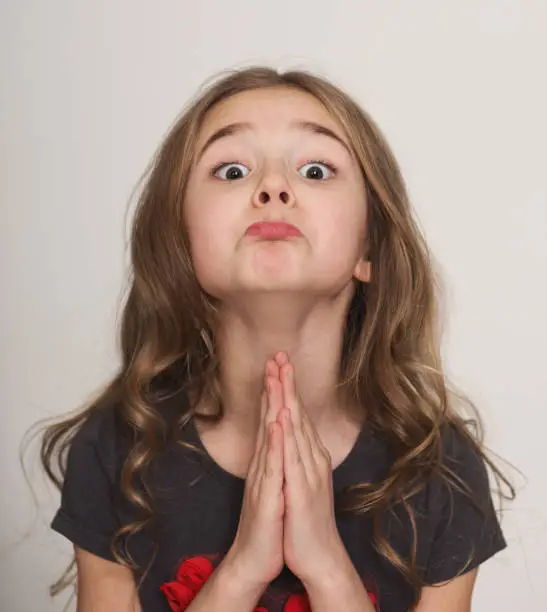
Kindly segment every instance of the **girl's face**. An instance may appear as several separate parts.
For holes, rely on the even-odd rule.
[[[369,267],[363,260],[366,231],[366,203],[364,179],[342,129],[323,106],[311,95],[292,88],[280,87],[240,93],[218,104],[207,115],[198,140],[195,160],[189,179],[184,206],[193,264],[198,280],[205,291],[222,301],[238,299],[249,293],[266,292],[302,292],[318,296],[334,296],[350,285],[353,276],[368,281]],[[293,235],[272,235],[278,228],[274,225],[250,226],[262,222],[283,222],[294,226]]]

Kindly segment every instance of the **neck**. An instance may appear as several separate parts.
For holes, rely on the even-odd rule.
[[[318,429],[324,429],[342,413],[349,413],[339,389],[339,377],[343,336],[348,305],[351,298],[351,288],[347,288],[341,294],[327,300],[315,300],[303,303],[302,296],[286,295],[272,295],[254,296],[247,300],[244,306],[223,304],[215,337],[220,363],[220,380],[225,419],[241,431],[257,430],[260,408],[260,396],[263,390],[265,363],[279,351],[285,351],[294,367],[297,390],[307,413]]]

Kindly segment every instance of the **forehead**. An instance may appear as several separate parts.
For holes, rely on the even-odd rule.
[[[344,131],[340,125],[329,112],[322,103],[309,93],[290,87],[272,87],[238,93],[214,106],[206,115],[200,131],[200,140],[204,140],[217,129],[233,123],[246,122],[258,127],[274,131],[282,129],[297,120],[314,122],[321,124],[343,137]]]

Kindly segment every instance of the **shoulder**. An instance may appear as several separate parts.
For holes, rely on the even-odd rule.
[[[114,560],[110,547],[110,541],[118,526],[118,519],[114,503],[120,464],[118,460],[118,444],[116,432],[114,407],[94,408],[88,410],[70,441],[64,469],[61,499],[61,504],[51,523],[53,529],[67,538],[77,546],[105,559]]]
[[[122,428],[119,422],[116,406],[111,405],[91,408],[74,434],[70,443],[66,460],[66,478],[77,478],[83,481],[99,477],[105,477],[112,485],[116,480],[123,460],[124,448],[127,449],[127,445],[123,444]]]
[[[424,470],[410,484],[410,493],[401,502],[390,507],[390,512],[384,515],[385,532],[394,548],[405,558],[410,559],[416,554],[416,565],[426,584],[434,584],[451,579],[476,567],[507,546],[493,504],[487,467],[481,447],[463,427],[447,422],[441,426],[437,463],[433,469]]]
[[[477,461],[481,464],[481,457],[479,452],[477,452],[477,446],[480,446],[474,439],[470,433],[463,426],[458,426],[452,422],[445,422],[441,427],[441,436],[444,458],[449,461]]]
[[[104,401],[90,409],[73,436],[70,446],[70,452],[74,453],[80,449],[95,450],[101,460],[122,460],[139,438],[138,430],[132,424],[132,419],[137,419],[138,415],[132,415],[132,410],[122,410],[122,400],[108,402]],[[158,394],[150,401],[150,407],[158,412],[168,433],[176,432],[178,419],[187,408],[186,395],[182,392],[167,394]]]
[[[441,467],[431,478],[427,486],[425,525],[426,545],[429,551],[427,569],[427,583],[432,584],[453,578],[458,574],[469,571],[504,548],[506,544],[493,503],[486,460],[481,445],[462,427],[447,423],[442,430]]]
[[[437,535],[440,528],[448,528],[454,520],[464,527],[461,517],[476,523],[483,521],[495,521],[496,517],[491,494],[491,489],[486,456],[481,443],[462,426],[447,422],[441,426],[441,431],[436,464],[425,479],[422,495],[418,496],[417,502],[425,512],[425,517],[430,526],[437,528]]]
[[[470,497],[470,501],[487,503],[489,510],[491,506],[490,499],[490,485],[485,456],[480,443],[465,429],[452,423],[446,423],[442,426],[441,433],[440,464],[431,482],[432,487],[440,490],[439,494],[446,498],[447,491],[455,491]]]
[[[108,560],[114,560],[111,548],[112,538],[121,525],[132,522],[136,517],[134,504],[122,493],[121,474],[126,459],[138,440],[135,429],[131,424],[131,420],[122,416],[121,404],[105,396],[82,417],[80,424],[75,418],[72,422],[76,431],[69,441],[62,486],[61,504],[51,524],[52,528],[66,537],[77,546]],[[172,418],[176,417],[177,412],[185,408],[179,404],[175,405],[160,402],[155,404],[158,410],[172,410]],[[140,488],[140,482],[134,484]]]
[[[73,444],[98,446],[105,444],[112,443],[116,437],[117,425],[117,407],[114,405],[107,406],[95,407],[90,410],[82,422],[74,436],[73,440]]]

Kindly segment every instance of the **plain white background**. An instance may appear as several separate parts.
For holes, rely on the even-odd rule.
[[[520,490],[517,501],[504,513],[503,526],[510,548],[481,566],[473,609],[503,611],[547,609],[547,484],[545,474],[547,268],[546,108],[547,8],[542,0],[462,0],[448,3],[431,0],[281,1],[88,0],[2,0],[0,7],[0,171],[2,295],[1,312],[2,507],[0,573],[1,611],[61,610],[66,596],[51,602],[46,589],[70,559],[70,545],[47,528],[59,498],[43,485],[39,470],[30,471],[41,501],[37,514],[19,464],[18,448],[25,430],[36,420],[76,408],[113,372],[117,362],[115,333],[116,313],[125,273],[125,208],[133,188],[168,126],[205,79],[225,68],[259,63],[316,70],[349,90],[378,121],[399,157],[417,213],[443,270],[447,289],[447,330],[443,349],[451,377],[476,401],[486,422],[487,445],[523,471],[527,482],[508,470]]]

